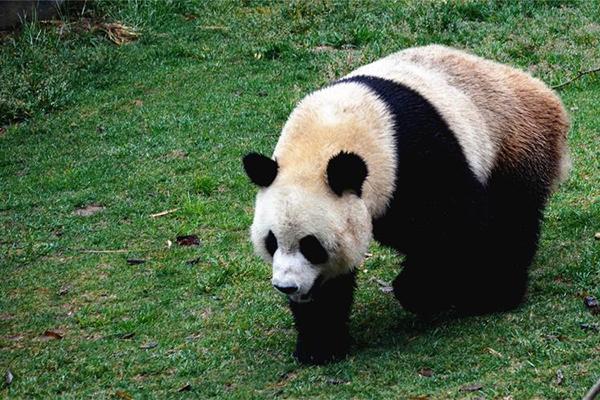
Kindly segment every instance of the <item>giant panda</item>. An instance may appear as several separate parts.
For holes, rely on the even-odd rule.
[[[527,288],[528,270],[536,251],[542,213],[548,197],[560,181],[566,178],[570,164],[566,139],[569,121],[559,98],[541,82],[522,71],[451,48],[433,45],[402,50],[356,70],[306,97],[291,112],[271,157],[251,152],[244,157],[243,166],[250,180],[259,187],[250,237],[256,253],[272,266],[272,285],[287,296],[298,334],[295,355],[300,362],[318,364],[341,359],[348,353],[351,340],[348,324],[356,281],[355,275],[372,239],[405,255],[401,271],[393,282],[394,294],[404,308],[416,314],[430,315],[447,310],[469,315],[514,309],[522,302]]]

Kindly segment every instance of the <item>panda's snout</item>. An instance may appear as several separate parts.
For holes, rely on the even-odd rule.
[[[309,301],[301,297],[308,294],[316,279],[319,271],[311,265],[302,255],[299,251],[293,252],[285,252],[278,249],[275,253],[273,259],[273,275],[271,281],[274,288],[278,291],[288,296],[290,300],[297,302]]]
[[[282,286],[274,284],[273,283],[274,288],[275,288],[279,291],[287,295],[289,295],[293,294],[297,292],[299,288],[298,287],[293,285],[291,286]]]

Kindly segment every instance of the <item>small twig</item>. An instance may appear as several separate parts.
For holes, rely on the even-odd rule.
[[[173,209],[167,210],[157,213],[149,215],[153,218],[161,217],[162,216],[175,212],[179,210],[179,208],[175,208]]]
[[[80,252],[85,253],[100,253],[98,254],[107,253],[126,253],[130,251],[126,249],[117,249],[115,250],[79,250]]]
[[[560,84],[552,87],[554,89],[558,89],[563,87],[577,80],[583,76],[588,74],[592,74],[600,71],[600,67],[597,67],[592,69],[584,71],[580,71],[576,76],[571,79]]]
[[[378,284],[379,286],[384,287],[390,286],[391,285],[387,282],[383,280],[373,276],[369,280],[374,282]]]
[[[228,28],[227,26],[217,25],[204,25],[199,27],[199,28],[205,30],[228,30]]]
[[[371,277],[370,281],[372,281],[379,285],[379,290],[385,293],[392,293],[393,291],[393,287],[387,282],[375,277]]]
[[[594,400],[600,393],[600,378],[596,383],[588,392],[582,400]]]

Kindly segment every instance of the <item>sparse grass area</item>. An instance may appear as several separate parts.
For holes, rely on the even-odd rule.
[[[600,63],[600,5],[599,1],[463,2],[252,2],[153,2],[131,1],[94,4],[95,13],[141,29],[140,40],[117,48],[100,32],[77,28],[82,22],[71,18],[61,36],[59,26],[34,24],[2,39],[0,59],[0,373],[10,369],[15,376],[11,386],[0,387],[2,398],[164,398],[168,397],[281,398],[525,398],[578,399],[600,376],[600,332],[580,328],[582,323],[599,326],[600,320],[583,307],[583,295],[600,296],[600,243],[593,236],[600,228],[600,77],[589,75],[560,90],[573,122],[570,140],[575,166],[571,178],[552,199],[548,209],[539,252],[532,270],[529,300],[520,310],[504,314],[426,323],[401,310],[391,295],[380,292],[371,277],[390,280],[397,274],[397,258],[379,246],[361,270],[351,329],[357,343],[347,361],[322,367],[301,367],[290,357],[296,336],[286,304],[270,289],[270,269],[253,256],[247,236],[255,190],[241,171],[240,159],[249,149],[269,153],[289,112],[303,95],[362,64],[402,48],[435,42],[465,48],[477,54],[524,68],[553,85]],[[199,247],[178,247],[175,236],[196,233],[202,242]],[[73,214],[77,208],[92,204],[105,207],[88,217]],[[45,330],[59,331],[64,338],[46,341]],[[463,393],[462,386],[480,383],[482,390]],[[150,214],[177,208],[175,212],[154,219]],[[419,376],[420,368],[432,368],[432,378]],[[145,264],[128,265],[129,258],[145,259]],[[88,250],[124,250],[116,253],[92,253]],[[558,369],[565,377],[557,383]],[[188,383],[189,391],[177,392]]]

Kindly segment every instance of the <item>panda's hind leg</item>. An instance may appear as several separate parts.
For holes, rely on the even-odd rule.
[[[456,276],[456,307],[458,312],[470,315],[510,310],[519,306],[525,298],[528,281],[528,269],[533,260],[538,244],[542,212],[547,195],[545,189],[530,181],[519,180],[507,175],[497,174],[491,178],[489,189],[489,214],[488,233],[480,244],[480,249],[473,261],[460,269],[460,276]]]
[[[404,309],[418,315],[427,317],[449,309],[452,303],[448,293],[449,287],[443,274],[439,272],[432,260],[409,258],[404,262],[403,269],[392,283],[395,296]]]

